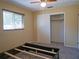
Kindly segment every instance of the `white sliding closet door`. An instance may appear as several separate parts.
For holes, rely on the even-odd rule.
[[[37,18],[37,42],[40,43],[44,43],[49,44],[50,42],[50,24],[49,20],[50,22],[49,15],[45,14],[41,14],[43,15],[38,15]]]
[[[78,16],[78,49],[79,47],[79,14]]]
[[[52,21],[52,41],[55,42],[64,42],[64,21]]]

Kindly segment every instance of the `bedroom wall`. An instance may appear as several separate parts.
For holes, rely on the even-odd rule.
[[[0,52],[7,51],[5,50],[11,49],[20,45],[24,44],[25,42],[29,42],[33,41],[33,28],[34,30],[33,25],[33,12],[27,9],[25,9],[15,5],[3,2],[0,1]],[[2,17],[3,19],[2,14],[2,9],[6,9],[17,12],[22,13],[25,15],[24,18],[24,30],[18,30],[8,31],[4,31],[3,29],[3,25],[2,27],[3,23],[3,21]]]
[[[46,40],[47,43],[49,43],[50,42],[50,16],[51,14],[56,14],[56,13],[64,13],[65,14],[65,19],[64,19],[64,28],[65,30],[64,31],[65,34],[64,34],[64,45],[69,47],[77,47],[77,41],[78,39],[77,39],[77,15],[78,15],[79,7],[78,5],[66,6],[65,7],[60,7],[58,8],[58,7],[57,8],[46,9],[46,10],[38,11],[38,12],[37,11],[35,15],[38,15],[36,16],[37,19],[35,20],[36,22],[35,24],[37,24],[36,29],[37,29],[37,35],[40,35],[40,37],[41,39],[39,39],[39,37],[37,36],[37,41],[39,41],[41,43],[41,40],[43,43],[45,43],[45,40]],[[46,31],[46,33],[45,33],[45,31],[44,32],[42,32],[44,30],[48,29],[49,28],[49,31]],[[46,26],[43,26],[43,29],[42,26],[39,25],[42,23],[43,25],[46,25]],[[39,34],[39,28],[40,28],[40,30],[41,31],[40,34]],[[47,38],[47,39],[42,40],[43,38]],[[47,36],[46,33],[49,35]],[[41,38],[41,36],[44,36]],[[47,33],[47,32],[49,32],[49,33]],[[48,21],[46,22],[46,21]],[[49,22],[47,23],[47,22]],[[48,40],[48,42],[47,41]],[[45,35],[45,36],[44,35]],[[40,40],[40,41],[39,40]]]

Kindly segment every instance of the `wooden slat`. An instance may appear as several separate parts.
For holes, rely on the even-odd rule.
[[[57,54],[58,53],[51,51],[47,51],[42,49],[31,47],[22,45],[24,46],[21,47],[24,47],[37,50],[49,53]]]
[[[28,54],[34,56],[39,57],[45,59],[51,59],[46,57],[33,53],[22,50],[15,48],[15,50]]]
[[[21,58],[16,56],[7,52],[4,52],[5,54],[10,56],[16,59],[23,59]]]

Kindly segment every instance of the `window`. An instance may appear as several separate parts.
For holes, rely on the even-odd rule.
[[[5,30],[9,30],[20,29],[24,29],[23,19],[23,15],[18,13],[13,12],[11,11],[3,10],[3,29]]]

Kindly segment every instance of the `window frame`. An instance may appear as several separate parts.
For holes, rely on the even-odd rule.
[[[18,28],[18,29],[5,29],[3,28],[4,31],[13,31],[13,30],[24,30],[24,14],[23,13],[19,13],[19,12],[11,11],[12,10],[2,9],[2,16],[4,11],[8,11],[8,12],[11,12],[16,14],[22,15],[22,24],[23,24],[23,28]],[[3,26],[4,26],[4,23]],[[3,17],[3,16],[2,17]],[[3,20],[4,20],[4,19]]]

